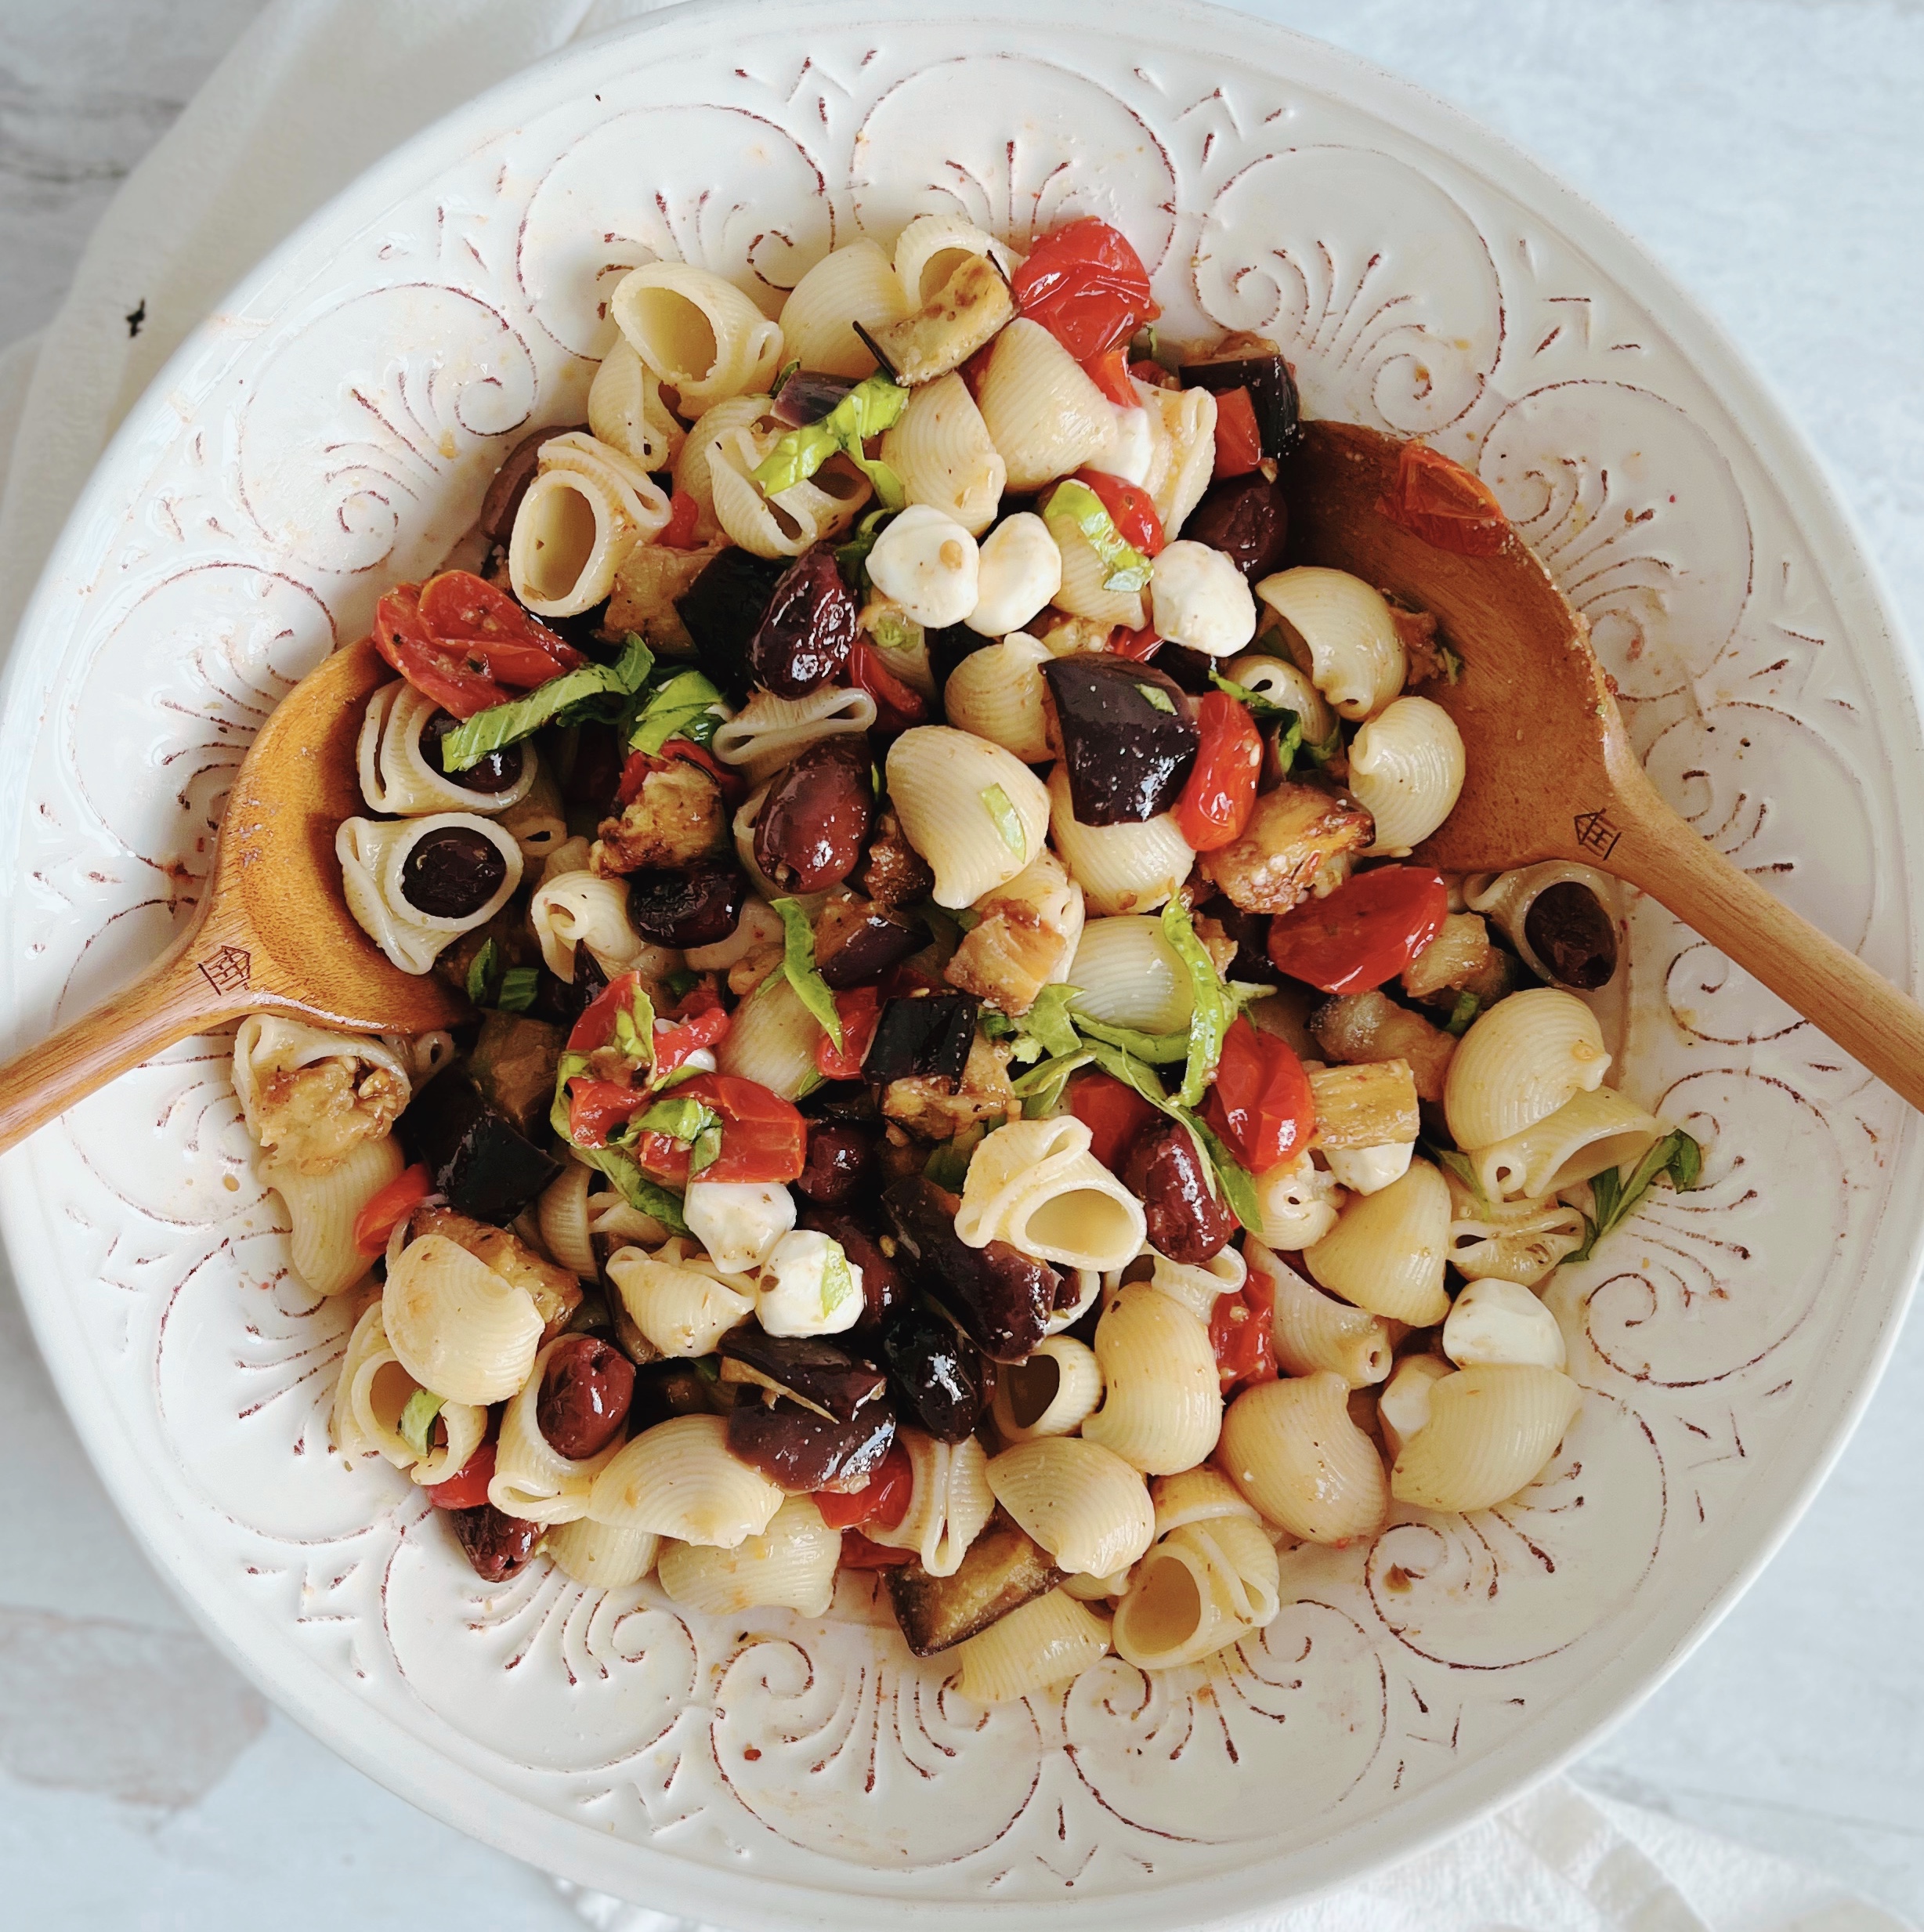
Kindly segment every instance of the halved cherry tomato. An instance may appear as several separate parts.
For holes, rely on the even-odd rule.
[[[655,541],[664,547],[685,549],[698,547],[700,541],[696,532],[701,508],[699,501],[690,494],[677,488],[671,496],[670,519]]]
[[[816,1068],[826,1080],[848,1080],[860,1079],[863,1063],[878,1026],[881,1008],[880,989],[874,986],[863,986],[835,993],[834,1001],[842,1032],[842,1044],[839,1051],[826,1032],[816,1043]]]
[[[1239,838],[1253,809],[1263,759],[1263,740],[1245,705],[1224,692],[1211,690],[1201,698],[1197,719],[1200,740],[1195,762],[1177,804],[1177,823],[1186,842],[1198,853],[1216,850]]]
[[[1259,468],[1262,456],[1260,435],[1250,393],[1246,386],[1218,394],[1214,440],[1213,477],[1224,478],[1246,474]]]
[[[673,1098],[696,1099],[722,1117],[721,1152],[699,1178],[707,1181],[787,1182],[801,1176],[805,1162],[806,1123],[794,1106],[758,1083],[729,1075],[700,1073],[672,1089]],[[689,1149],[658,1132],[644,1132],[638,1137],[632,1150],[638,1163],[650,1174],[674,1185],[682,1185],[689,1178]]]
[[[1084,371],[1105,398],[1120,408],[1141,407],[1141,399],[1133,386],[1125,348],[1118,345],[1084,362]]]
[[[576,1053],[592,1053],[610,1043],[614,1036],[617,1013],[631,1009],[633,996],[640,987],[640,974],[630,971],[610,981],[580,1015],[569,1035],[566,1050]]]
[[[469,571],[452,570],[439,573],[421,585],[418,607],[423,624],[447,645],[479,648],[486,660],[488,675],[500,683],[528,689],[587,662],[584,655],[527,612],[508,592]]]
[[[418,586],[402,584],[381,597],[377,605],[371,635],[379,654],[410,684],[452,715],[464,721],[512,697],[512,693],[487,675],[485,660],[447,646],[430,632],[420,617]]]
[[[352,1237],[357,1251],[371,1256],[384,1253],[394,1228],[411,1212],[411,1209],[433,1191],[431,1174],[426,1166],[418,1163],[409,1167],[372,1196],[356,1216]]]
[[[459,1471],[441,1483],[428,1487],[426,1493],[434,1506],[449,1511],[472,1508],[488,1501],[488,1487],[495,1470],[497,1450],[492,1440],[482,1442]]]
[[[1080,364],[1132,337],[1137,328],[1162,313],[1150,297],[1148,273],[1137,251],[1119,230],[1090,216],[1071,223],[1039,240],[1012,280],[1018,313],[1046,327]]]
[[[579,1147],[606,1146],[611,1134],[622,1127],[651,1102],[649,1091],[622,1081],[577,1077],[568,1082],[569,1138]]]
[[[1279,1037],[1256,1029],[1246,1015],[1239,1015],[1226,1033],[1213,1084],[1205,1102],[1204,1117],[1245,1166],[1258,1175],[1289,1159],[1307,1144],[1316,1124],[1314,1098],[1306,1071],[1294,1051]]]
[[[712,988],[704,988],[715,1003],[682,1018],[680,1022],[667,1032],[656,1034],[653,1040],[655,1076],[657,1081],[682,1066],[695,1052],[715,1045],[728,1034],[732,1017],[722,1008]]]
[[[1145,1125],[1157,1116],[1157,1110],[1139,1094],[1110,1075],[1097,1070],[1073,1074],[1065,1091],[1069,1112],[1090,1130],[1092,1155],[1112,1173],[1119,1172],[1133,1143]]]
[[[1378,504],[1378,510],[1385,518],[1438,548],[1466,556],[1489,555],[1502,549],[1509,534],[1509,522],[1493,493],[1477,476],[1438,451],[1414,440],[1403,445],[1391,494]]]
[[[657,1009],[661,1017],[681,1020],[691,1019],[722,1007],[721,995],[714,985],[706,978],[700,980],[678,999]]]
[[[1448,914],[1448,892],[1439,872],[1412,866],[1387,866],[1357,874],[1325,897],[1310,899],[1272,921],[1267,943],[1270,961],[1282,971],[1333,995],[1375,989],[1401,972],[1435,938]]]
[[[873,729],[882,735],[897,734],[927,720],[929,709],[921,695],[889,670],[881,652],[865,639],[857,638],[850,660],[849,671],[851,686],[866,692],[875,700],[877,715]]]
[[[1088,487],[1104,505],[1122,537],[1145,555],[1152,558],[1164,548],[1165,537],[1153,500],[1147,490],[1119,476],[1084,468],[1075,472],[1075,479]]]
[[[1151,625],[1139,629],[1120,631],[1112,634],[1107,648],[1112,653],[1137,661],[1148,661],[1152,658],[1164,641]]]
[[[1279,1372],[1274,1342],[1275,1285],[1271,1279],[1259,1269],[1251,1268],[1240,1291],[1220,1295],[1215,1303],[1210,1325],[1210,1339],[1217,1365],[1221,1388],[1224,1395],[1239,1384],[1246,1386],[1278,1378]]]
[[[875,1544],[855,1529],[843,1531],[840,1565],[851,1570],[878,1569],[899,1566],[913,1559],[914,1552],[906,1549],[895,1549]]]
[[[860,1490],[848,1493],[822,1491],[815,1492],[815,1501],[826,1526],[846,1531],[870,1522],[891,1529],[899,1525],[908,1510],[913,1489],[913,1469],[906,1450],[899,1441],[891,1445],[869,1483]]]

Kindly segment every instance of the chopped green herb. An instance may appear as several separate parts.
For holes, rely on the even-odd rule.
[[[1042,508],[1045,523],[1069,524],[1084,537],[1106,567],[1102,588],[1116,592],[1141,591],[1150,584],[1153,567],[1151,559],[1124,539],[1102,500],[1087,485],[1069,477],[1057,483]]]
[[[1014,1037],[1018,1033],[1017,1024],[1008,1015],[995,1008],[986,1008],[980,1011],[978,1025],[985,1037],[994,1040]]]
[[[884,608],[875,615],[869,635],[877,647],[885,650],[900,651],[919,648],[926,634],[921,624],[898,610]]]
[[[1217,688],[1246,706],[1253,721],[1262,725],[1283,718],[1295,718],[1294,711],[1280,704],[1261,692],[1230,678],[1212,665],[1209,673],[1212,682]]]
[[[859,1296],[845,1253],[839,1243],[830,1237],[821,1276],[821,1308],[825,1317],[830,1316],[852,1296]]]
[[[1477,995],[1467,990],[1459,993],[1445,1029],[1452,1036],[1460,1037],[1476,1018],[1482,1004]]]
[[[497,968],[499,949],[496,941],[491,937],[483,942],[471,961],[465,979],[465,993],[470,1002],[478,1007],[489,1004],[491,982]]]
[[[653,1034],[655,1016],[651,1000],[638,982],[632,990],[628,1006],[616,1009],[612,1044],[624,1055],[638,1064],[652,1068],[654,1063]]]
[[[797,356],[790,359],[779,371],[769,393],[772,397],[778,397],[790,380],[802,369],[801,358]]]
[[[1326,765],[1344,750],[1344,745],[1340,723],[1334,724],[1328,737],[1320,743],[1304,741],[1302,749],[1312,762],[1320,768]]]
[[[613,1184],[628,1205],[656,1220],[672,1234],[688,1235],[690,1232],[683,1217],[682,1196],[646,1177],[631,1155],[620,1147],[577,1148],[577,1157],[604,1174]]]
[[[1025,1118],[1049,1118],[1058,1111],[1064,1089],[1070,1076],[1080,1068],[1092,1062],[1092,1055],[1086,1049],[1045,1060],[1011,1083],[1013,1093],[1022,1101]]]
[[[683,998],[701,982],[700,975],[689,969],[680,967],[667,975],[663,982],[667,990],[678,1000]]]
[[[1187,1038],[1185,1073],[1177,1098],[1184,1106],[1199,1105],[1221,1055],[1224,1040],[1239,1011],[1236,998],[1222,981],[1213,959],[1195,933],[1192,917],[1179,899],[1173,897],[1164,906],[1160,921],[1163,936],[1183,962],[1189,979],[1194,1002]]]
[[[1448,642],[1440,637],[1434,639],[1434,648],[1442,664],[1444,676],[1447,682],[1453,686],[1460,682],[1464,669],[1464,662],[1460,654]]]
[[[816,967],[812,927],[804,909],[791,897],[773,901],[773,908],[783,921],[784,930],[783,971],[804,1006],[827,1033],[837,1053],[843,1048],[841,1025],[833,995]]]
[[[614,721],[644,684],[653,664],[653,653],[638,636],[630,632],[620,660],[612,665],[588,664],[546,682],[522,697],[486,709],[450,733],[440,743],[443,770],[451,774],[472,768],[489,753],[523,740],[545,725]]]
[[[711,1123],[719,1120],[714,1110],[691,1097],[657,1100],[640,1118],[638,1125],[641,1131],[660,1134],[690,1145]]]
[[[531,966],[509,968],[503,975],[497,1004],[501,1010],[510,1013],[526,1013],[532,1008],[539,993],[539,969]]]
[[[1423,1149],[1437,1163],[1454,1174],[1481,1203],[1488,1204],[1476,1171],[1467,1156],[1459,1151],[1425,1141]]]
[[[1594,1215],[1585,1215],[1587,1239],[1566,1261],[1573,1263],[1589,1258],[1600,1240],[1622,1223],[1658,1178],[1666,1178],[1677,1192],[1691,1191],[1700,1184],[1702,1148],[1693,1137],[1679,1129],[1653,1145],[1626,1179],[1621,1169],[1609,1169],[1591,1179]]]
[[[1018,1022],[1024,1034],[1040,1043],[1044,1051],[1052,1057],[1078,1052],[1080,1044],[1069,1010],[1082,990],[1067,984],[1053,984],[1043,988],[1026,1014]]]
[[[1175,714],[1176,706],[1167,693],[1157,686],[1145,682],[1138,682],[1136,687],[1141,696],[1155,708],[1170,715]]]
[[[1137,1029],[1108,1025],[1078,1014],[1072,1016],[1076,1032],[1085,1040],[1096,1040],[1129,1054],[1147,1064],[1158,1065],[1179,1065],[1186,1062],[1190,1052],[1190,1036],[1187,1029],[1153,1036]]]
[[[937,1185],[954,1193],[961,1191],[973,1153],[985,1136],[985,1129],[977,1122],[933,1149],[924,1166],[924,1176]]]
[[[686,669],[675,672],[650,693],[627,738],[628,750],[657,756],[669,738],[679,736],[705,748],[725,718],[721,692],[700,671]]]
[[[1011,853],[1026,864],[1029,857],[1026,831],[1019,815],[1004,787],[997,783],[983,789],[979,797],[994,821],[999,835]]]
[[[407,1399],[399,1419],[398,1431],[419,1457],[427,1457],[431,1449],[430,1432],[433,1421],[444,1404],[445,1398],[424,1387],[417,1387]]]
[[[860,382],[819,421],[786,433],[752,473],[753,480],[771,497],[808,478],[837,451],[848,455],[870,479],[883,507],[898,511],[906,504],[906,492],[899,476],[886,463],[866,457],[863,441],[889,429],[899,419],[909,400],[909,392],[878,374]]]
[[[837,563],[844,577],[858,592],[865,592],[870,587],[866,566],[868,558],[885,523],[895,512],[882,508],[870,512],[856,523],[848,540],[836,549]]]

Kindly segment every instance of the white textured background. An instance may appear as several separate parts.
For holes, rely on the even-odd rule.
[[[1452,99],[1533,152],[1638,235],[1733,334],[1785,397],[1860,518],[1915,638],[1924,640],[1924,0],[1253,0],[1250,9],[1351,48]],[[0,1924],[251,1932],[355,1923],[368,1928],[579,1927],[540,1876],[417,1814],[272,1713],[193,1633],[121,1529],[51,1392],[8,1281],[0,1292]],[[1731,1617],[1644,1708],[1576,1767],[1595,1788],[1828,1868],[1924,1920],[1924,1322],[1915,1320],[1861,1430],[1801,1528]],[[258,0],[0,0],[0,346],[50,320],[88,230],[116,186],[257,10]]]

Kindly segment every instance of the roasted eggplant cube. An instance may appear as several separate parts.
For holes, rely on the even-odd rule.
[[[874,1037],[862,1065],[864,1079],[880,1084],[909,1078],[960,1080],[972,1044],[979,1003],[975,996],[957,992],[931,992],[892,999],[884,1005]]]
[[[773,1397],[766,1401],[746,1391],[729,1414],[725,1444],[730,1453],[790,1495],[808,1494],[828,1487],[845,1492],[861,1489],[872,1478],[895,1438],[895,1421],[892,1411],[884,1401],[866,1404],[854,1420],[832,1420],[785,1398]]]
[[[1239,333],[1227,338],[1206,356],[1186,364],[1179,373],[1184,388],[1203,388],[1218,394],[1245,388],[1250,395],[1264,457],[1274,459],[1285,454],[1297,437],[1300,412],[1297,386],[1289,366],[1275,343],[1259,336]]]
[[[924,1658],[944,1651],[977,1634],[1058,1584],[1066,1573],[1054,1565],[1040,1547],[998,1510],[951,1576],[935,1578],[915,1561],[884,1572],[895,1615],[912,1652]]]
[[[989,342],[1014,316],[1014,302],[1006,279],[992,261],[971,255],[961,262],[942,288],[914,314],[870,331],[857,323],[855,331],[894,381],[905,387],[926,384],[957,368]]]
[[[515,1218],[561,1171],[559,1164],[525,1138],[500,1111],[490,1104],[465,1068],[447,1069],[428,1084],[403,1115],[403,1138],[416,1158],[429,1167],[436,1191],[444,1195],[451,1207],[476,1219],[504,1226]]]
[[[483,1015],[479,1036],[468,1062],[468,1073],[486,1102],[525,1135],[547,1116],[552,1103],[558,1064],[566,1035],[560,1026],[531,1016],[490,1010]]]
[[[762,559],[740,548],[723,549],[674,605],[693,642],[702,668],[737,706],[745,703],[754,683],[750,648],[788,560]]]
[[[928,1305],[913,1304],[903,1309],[884,1333],[879,1345],[899,1408],[912,1416],[935,1441],[953,1445],[972,1435],[990,1400],[993,1373],[977,1347],[949,1318]]]
[[[1078,822],[1094,827],[1143,822],[1173,807],[1195,762],[1199,737],[1178,685],[1151,667],[1106,654],[1084,653],[1053,660],[1043,666],[1063,744],[1073,813]]]
[[[817,966],[825,983],[834,992],[877,982],[888,971],[929,943],[928,926],[919,919],[900,920],[872,906],[865,914],[844,927],[833,950],[818,953]]]
[[[732,1363],[748,1373],[742,1377],[822,1413],[826,1420],[852,1421],[867,1404],[880,1400],[886,1391],[886,1377],[877,1367],[819,1338],[770,1336],[753,1324],[745,1324],[724,1337],[718,1348],[725,1364]],[[736,1379],[724,1367],[724,1379]]]
[[[1007,1243],[993,1239],[979,1250],[962,1242],[954,1227],[958,1199],[921,1175],[908,1175],[891,1184],[882,1199],[899,1242],[919,1263],[918,1281],[952,1314],[986,1354],[998,1362],[1023,1361],[1043,1339],[1063,1279],[1053,1267],[1023,1254]]]

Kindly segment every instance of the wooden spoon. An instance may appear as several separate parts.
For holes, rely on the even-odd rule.
[[[219,834],[210,881],[193,927],[141,981],[0,1069],[0,1150],[4,1150],[99,1087],[176,1041],[251,1011],[278,1013],[347,1031],[415,1033],[448,1026],[471,1014],[466,1001],[436,977],[408,975],[391,964],[352,917],[343,899],[334,842],[339,823],[363,809],[355,757],[364,699],[391,675],[368,639],[334,653],[294,688],[271,714],[240,767]]]
[[[1282,476],[1289,507],[1291,561],[1339,567],[1432,613],[1465,664],[1459,682],[1423,689],[1453,716],[1464,741],[1468,774],[1455,811],[1415,856],[1446,871],[1499,870],[1556,859],[1582,863],[1647,891],[1915,1106],[1924,1109],[1924,1011],[1844,948],[1776,899],[1703,839],[1658,796],[1633,750],[1608,678],[1589,646],[1587,628],[1532,552],[1513,532],[1495,555],[1465,557],[1433,547],[1378,512],[1390,495],[1403,443],[1365,428],[1318,421],[1307,425]]]

